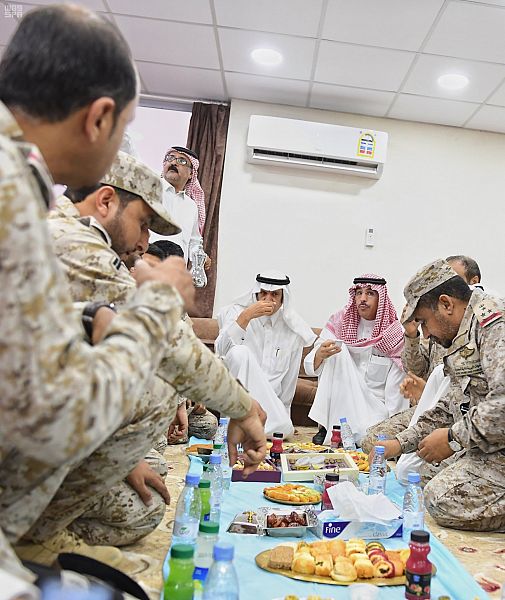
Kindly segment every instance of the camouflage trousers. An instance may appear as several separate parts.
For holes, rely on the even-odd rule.
[[[92,510],[101,499],[116,486],[121,483],[130,472],[146,455],[160,435],[166,431],[175,414],[177,405],[174,395],[161,394],[159,389],[153,387],[137,405],[136,409],[124,420],[122,426],[107,439],[89,456],[78,464],[66,464],[56,468],[24,456],[17,451],[0,463],[0,478],[3,488],[0,495],[0,526],[11,543],[15,543],[24,536],[25,541],[42,542],[73,523],[79,518]],[[117,515],[118,511],[109,508],[106,523],[111,513]],[[125,496],[118,496],[121,503]],[[134,506],[127,501],[128,507]]]
[[[426,509],[439,525],[457,529],[479,531],[505,531],[505,487],[493,479],[493,469],[489,469],[488,460],[484,455],[482,463],[474,459],[466,457],[460,458],[441,470],[424,488],[425,502]]]
[[[384,434],[387,439],[392,439],[399,433],[408,428],[415,411],[415,405],[382,421],[368,428],[365,436],[363,439],[361,444],[363,451],[369,453],[377,441],[377,434]]]
[[[161,495],[155,490],[151,488],[152,500],[150,505],[146,506],[138,494],[126,481],[122,481],[106,493],[98,500],[83,514],[69,525],[70,529],[91,545],[107,545],[120,546],[133,543],[156,529],[165,513],[166,505]],[[144,459],[152,469],[165,478],[167,474],[167,463],[157,451],[152,449]]]
[[[188,433],[189,437],[193,436],[201,439],[212,440],[216,433],[218,426],[218,420],[211,412],[207,410],[202,414],[194,414],[193,410],[189,408],[188,415]]]

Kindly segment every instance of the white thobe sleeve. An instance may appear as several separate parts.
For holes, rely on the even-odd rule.
[[[314,369],[314,365],[315,355],[319,347],[324,341],[332,339],[336,339],[333,333],[328,330],[327,328],[323,328],[319,336],[315,341],[313,350],[305,357],[304,364],[304,369],[307,376],[311,377],[315,377],[320,375],[323,369],[324,363],[324,359],[318,369]]]
[[[281,387],[280,398],[285,406],[290,406],[294,396],[300,368],[300,361],[302,352],[302,348],[298,348],[291,353],[289,367],[282,380]]]
[[[231,306],[228,310],[225,310],[218,315],[218,322],[220,330],[219,334],[215,342],[215,351],[218,356],[225,356],[233,346],[244,344],[246,331],[239,326],[236,320],[244,308],[242,307]]]
[[[198,210],[197,210],[194,217],[193,221],[193,225],[189,242],[188,249],[188,261],[191,261],[191,250],[194,245],[199,244],[202,239],[202,236],[199,230]],[[189,201],[193,202],[193,200],[188,197]]]
[[[386,379],[385,388],[385,403],[389,416],[392,416],[404,410],[409,407],[409,402],[400,392],[400,386],[405,376],[405,372],[401,369],[393,362]]]

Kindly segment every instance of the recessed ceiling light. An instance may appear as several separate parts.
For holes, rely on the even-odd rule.
[[[446,74],[439,77],[437,81],[440,86],[448,90],[454,91],[464,89],[469,83],[469,79],[465,75],[459,74]]]
[[[265,48],[259,48],[251,51],[251,56],[255,62],[264,66],[276,66],[283,62],[283,57],[281,53],[276,50]]]

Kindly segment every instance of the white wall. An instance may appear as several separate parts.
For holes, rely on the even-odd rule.
[[[185,146],[191,116],[191,112],[178,111],[145,107],[137,107],[135,119],[127,129],[140,159],[155,171],[161,173],[163,159],[168,148],[174,145],[179,146]]]
[[[218,275],[215,311],[250,287],[257,271],[277,267],[290,275],[297,309],[313,327],[324,323],[329,314],[346,302],[348,288],[354,276],[372,271],[387,278],[390,293],[399,311],[403,305],[402,287],[415,270],[433,259],[453,254],[468,254],[477,260],[483,273],[483,281],[490,287],[505,292],[505,269],[503,265],[503,247],[505,216],[505,135],[372,117],[235,100],[232,104],[221,200]],[[252,165],[246,162],[246,139],[250,114],[279,116],[381,130],[390,133],[388,157],[382,178],[378,181],[279,167]],[[372,249],[364,246],[365,228],[368,224],[376,229],[376,245]]]

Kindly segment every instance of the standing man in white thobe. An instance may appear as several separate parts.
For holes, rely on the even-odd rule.
[[[181,246],[186,263],[191,260],[192,247],[200,243],[202,239],[206,216],[205,209],[204,193],[198,180],[199,159],[196,153],[187,148],[176,146],[168,150],[163,161],[163,205],[181,229],[180,233],[166,237],[151,232],[150,243],[160,239],[167,239]],[[210,259],[208,256],[205,263],[206,271],[210,266]]]
[[[339,424],[339,419],[345,417],[354,434],[355,440],[358,444],[365,434],[368,427],[407,408],[409,404],[400,392],[400,384],[405,376],[401,361],[401,353],[403,346],[403,330],[387,291],[385,278],[371,274],[366,274],[353,280],[353,285],[349,290],[349,301],[343,309],[330,317],[311,353],[306,357],[304,365],[306,374],[319,377],[317,393],[308,416],[321,425],[320,429],[313,439],[315,444],[330,443],[332,425]]]
[[[275,271],[266,271],[257,275],[255,283],[251,290],[220,311],[218,318],[220,332],[215,344],[216,353],[223,357],[230,371],[260,404],[267,415],[265,429],[267,436],[279,431],[286,436],[293,434],[293,426],[290,415],[291,405],[295,391],[303,347],[311,346],[317,336],[306,323],[291,307],[291,296],[289,288],[290,279],[283,273]]]

